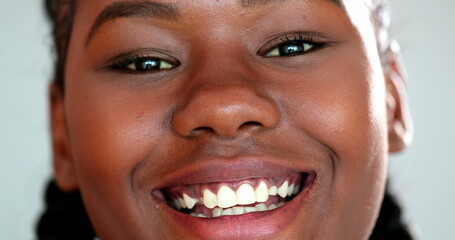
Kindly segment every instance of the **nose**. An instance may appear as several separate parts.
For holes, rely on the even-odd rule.
[[[216,84],[203,86],[199,88],[192,93],[184,105],[175,111],[172,117],[172,123],[174,130],[178,135],[186,137],[196,136],[202,133],[210,133],[218,136],[227,138],[234,137],[245,132],[256,132],[265,131],[275,127],[278,123],[280,114],[277,106],[273,100],[269,97],[259,94],[253,86],[246,84]]]

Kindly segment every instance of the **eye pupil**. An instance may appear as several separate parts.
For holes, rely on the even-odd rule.
[[[137,63],[136,64],[136,69],[141,71],[145,71],[158,70],[160,67],[160,61],[158,60],[147,60]]]
[[[288,43],[284,44],[279,47],[279,51],[281,56],[299,54],[297,53],[301,53],[304,51],[304,47],[302,43],[292,42],[293,43]]]

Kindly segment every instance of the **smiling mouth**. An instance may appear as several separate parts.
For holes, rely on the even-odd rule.
[[[294,173],[283,176],[256,178],[252,178],[238,181],[226,182],[217,182],[179,186],[164,188],[159,190],[167,204],[172,208],[182,213],[201,218],[216,218],[224,216],[240,215],[258,212],[270,211],[284,206],[296,196],[306,191],[312,184],[316,177],[316,173]]]

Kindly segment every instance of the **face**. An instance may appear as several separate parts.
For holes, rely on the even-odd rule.
[[[367,239],[375,222],[384,190],[388,150],[396,147],[390,145],[391,126],[397,122],[398,98],[392,89],[380,63],[373,27],[366,3],[355,0],[340,2],[328,0],[246,1],[198,1],[162,0],[151,2],[104,0],[95,1],[79,0],[77,6],[65,73],[65,95],[53,94],[52,107],[55,177],[63,190],[80,190],[89,215],[97,233],[103,239]]]

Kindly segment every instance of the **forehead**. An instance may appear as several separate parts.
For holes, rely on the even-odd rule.
[[[209,12],[215,12],[235,10],[239,13],[254,11],[261,8],[279,7],[283,5],[291,6],[325,2],[329,2],[339,7],[340,9],[343,8],[343,0],[225,0],[221,1],[205,0],[144,0],[140,1],[122,0],[108,0],[90,1],[84,0],[78,2],[79,12],[103,15],[108,15],[105,13],[110,13],[125,14],[127,11],[144,9],[143,13],[148,12],[152,12],[161,17],[176,17],[182,14],[186,14],[197,13],[204,10],[209,10]],[[197,8],[197,12],[193,10]]]
[[[124,27],[122,31],[130,32],[129,28],[139,29],[145,27],[158,26],[179,31],[187,35],[208,34],[218,35],[224,32],[229,32],[233,38],[235,34],[241,34],[246,31],[268,28],[278,28],[282,25],[304,26],[306,21],[313,23],[317,22],[330,28],[352,28],[364,38],[365,42],[376,42],[371,23],[370,8],[365,0],[225,0],[221,1],[205,0],[103,0],[94,1],[82,0],[78,2],[71,38],[70,46],[79,45],[80,49],[87,48],[91,43],[94,36],[103,35],[107,32],[115,31],[119,33],[120,29],[114,30],[119,25],[111,25],[112,22],[121,23]],[[104,33],[99,34],[100,29]],[[313,32],[319,29],[312,29]]]
[[[89,25],[91,26],[87,39],[88,42],[100,27],[106,22],[120,18],[153,18],[171,21],[177,21],[188,16],[200,15],[204,18],[211,18],[215,19],[226,18],[227,14],[233,16],[243,22],[245,15],[252,14],[269,9],[278,8],[293,8],[306,6],[317,3],[329,3],[337,7],[344,12],[344,7],[343,0],[225,0],[221,1],[203,0],[147,0],[143,1],[115,0],[101,0],[97,1],[80,1],[76,15],[84,15],[78,19],[83,19],[85,28]],[[282,14],[288,14],[283,12]]]

